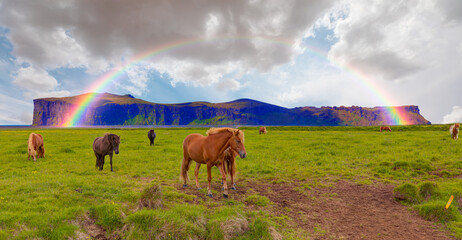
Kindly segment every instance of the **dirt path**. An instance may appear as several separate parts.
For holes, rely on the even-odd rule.
[[[408,208],[393,200],[392,191],[394,186],[376,184],[372,186],[355,184],[345,181],[339,181],[328,187],[320,187],[309,190],[303,190],[296,184],[282,184],[242,183],[238,185],[238,190],[230,192],[230,198],[242,201],[249,195],[256,193],[265,196],[271,200],[272,204],[264,209],[276,216],[289,215],[288,227],[301,230],[299,238],[322,239],[441,239],[454,239],[437,224],[425,220],[416,213],[408,210]],[[201,199],[206,199],[205,195],[191,187],[182,190],[190,194],[196,195]],[[257,209],[261,208],[247,203],[246,207],[250,209]],[[220,183],[214,183],[212,188],[217,190],[221,188]],[[223,198],[221,194],[213,197],[218,201]]]

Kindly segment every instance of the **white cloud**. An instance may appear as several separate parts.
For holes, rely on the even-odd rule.
[[[443,124],[456,123],[461,123],[462,121],[462,107],[460,106],[453,106],[452,111],[452,112],[448,114],[443,117]]]
[[[216,86],[217,90],[221,91],[234,90],[232,91],[238,90],[241,88],[241,84],[237,81],[235,79],[229,78],[225,78],[218,82]]]
[[[413,0],[397,2],[389,1],[382,1],[356,0],[347,2],[348,14],[345,18],[337,20],[334,31],[339,40],[332,48],[329,53],[329,57],[338,61],[345,65],[361,69],[369,75],[387,80],[404,80],[408,79],[418,72],[437,67],[440,63],[457,59],[447,59],[446,50],[453,49],[462,36],[461,29],[461,24],[448,24],[444,21],[447,17],[454,18],[454,16],[444,15],[445,11],[437,11],[440,7],[446,9],[444,1],[425,1]],[[453,1],[455,8],[460,7],[461,1]],[[458,16],[462,17],[462,13],[458,12]]]
[[[32,101],[28,102],[21,99],[14,98],[0,93],[0,125],[21,125],[26,124],[28,125],[32,123],[32,113],[30,110],[33,106]]]
[[[18,86],[26,90],[25,95],[28,98],[53,97],[62,97],[70,95],[70,92],[66,90],[56,90],[58,83],[56,79],[48,74],[48,72],[42,69],[36,68],[31,66],[19,69],[14,76],[13,83]]]
[[[6,36],[14,46],[13,54],[19,59],[36,67],[49,70],[61,67],[84,67],[93,73],[102,72],[109,66],[119,65],[121,58],[129,59],[138,54],[168,46],[174,49],[147,60],[155,64],[164,73],[170,74],[173,79],[173,85],[179,82],[190,83],[194,85],[210,85],[217,82],[226,73],[217,73],[221,69],[228,69],[231,64],[243,70],[255,69],[259,71],[268,71],[279,65],[292,61],[300,51],[299,40],[318,18],[334,1],[318,0],[307,1],[302,0],[242,1],[220,1],[210,0],[202,1],[162,0],[158,1],[140,0],[132,2],[107,0],[93,1],[89,0],[57,3],[53,1],[33,1],[21,0],[4,2],[0,9],[0,24],[11,30]],[[283,44],[276,40],[281,38],[296,43],[292,46]],[[175,50],[175,44],[189,43]]]

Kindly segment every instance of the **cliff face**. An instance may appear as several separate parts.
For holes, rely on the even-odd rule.
[[[383,107],[366,108],[358,107],[304,107],[290,109],[249,99],[242,99],[230,102],[221,103],[196,102],[177,104],[157,104],[134,98],[128,94],[123,96],[105,93],[98,95],[97,101],[85,110],[78,125],[297,125],[320,126],[363,126],[393,124],[387,117],[387,110]],[[78,99],[87,95],[87,94],[64,98],[46,98],[34,100],[34,111],[33,126],[58,126],[63,124],[70,111],[76,104]],[[402,113],[410,124],[431,124],[420,114],[417,106],[402,106],[397,108]]]

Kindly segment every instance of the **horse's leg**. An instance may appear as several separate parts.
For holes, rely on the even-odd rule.
[[[231,181],[231,187],[232,185],[231,189],[233,190],[236,190],[234,180],[236,170],[236,166],[235,159],[231,158],[231,161],[229,163],[229,170]]]
[[[103,170],[104,162],[105,155],[101,155],[100,166],[100,171],[102,171]]]
[[[99,156],[95,153],[96,160],[96,164],[95,167],[98,168],[99,168]]]
[[[213,197],[211,190],[211,182],[212,178],[211,175],[211,171],[212,165],[208,163],[207,164],[207,168],[208,182],[208,186],[207,191],[208,189],[208,194],[206,194],[210,197]]]
[[[199,171],[201,164],[196,162],[195,173],[196,186],[198,189],[199,191],[201,188],[199,184],[198,177]]]
[[[224,190],[223,196],[224,198],[228,198],[228,191],[226,179],[226,175],[225,170],[222,164],[219,164],[218,167],[222,175],[223,188]]]
[[[109,154],[110,158],[111,172],[113,172],[112,159],[113,155],[112,152]]]

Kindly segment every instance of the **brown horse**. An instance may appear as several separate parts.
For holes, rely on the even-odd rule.
[[[153,146],[154,145],[154,141],[156,137],[156,135],[153,129],[152,129],[148,131],[148,137],[150,141],[150,146]]]
[[[45,157],[45,152],[43,138],[40,134],[31,133],[29,136],[28,143],[28,160],[30,160],[30,156],[32,156],[34,161],[36,161],[36,157]]]
[[[94,152],[96,157],[96,167],[98,167],[100,171],[103,170],[104,160],[105,156],[108,155],[110,156],[111,173],[113,170],[112,161],[113,153],[114,151],[117,155],[119,152],[120,137],[119,136],[114,134],[107,133],[102,137],[98,137],[94,140],[93,147]]]
[[[458,123],[456,123],[451,126],[449,132],[450,130],[451,137],[455,140],[459,139],[458,138],[460,124]]]
[[[266,134],[267,132],[266,127],[263,126],[259,128],[259,134]]]
[[[392,131],[390,127],[388,126],[381,126],[380,128],[380,132],[385,131],[387,131],[391,132]]]
[[[192,159],[197,163],[195,171],[196,183],[196,188],[201,189],[198,180],[198,175],[200,164],[207,164],[208,184],[208,196],[212,197],[211,186],[211,170],[212,166],[217,166],[222,174],[223,187],[224,191],[223,195],[226,199],[228,196],[228,192],[225,169],[223,167],[224,155],[226,149],[230,148],[238,153],[241,158],[245,158],[247,154],[244,144],[244,132],[240,130],[231,128],[212,128],[207,131],[207,137],[197,133],[188,135],[184,140],[183,145],[183,152],[184,156],[182,162],[180,180],[183,180],[184,187],[187,187],[187,181],[189,180],[188,171]]]
[[[224,159],[222,163],[224,168],[228,174],[230,174],[232,190],[236,190],[234,180],[236,172],[236,164],[235,159],[239,154],[235,151],[230,148],[228,148],[227,150],[226,148],[224,155]]]

